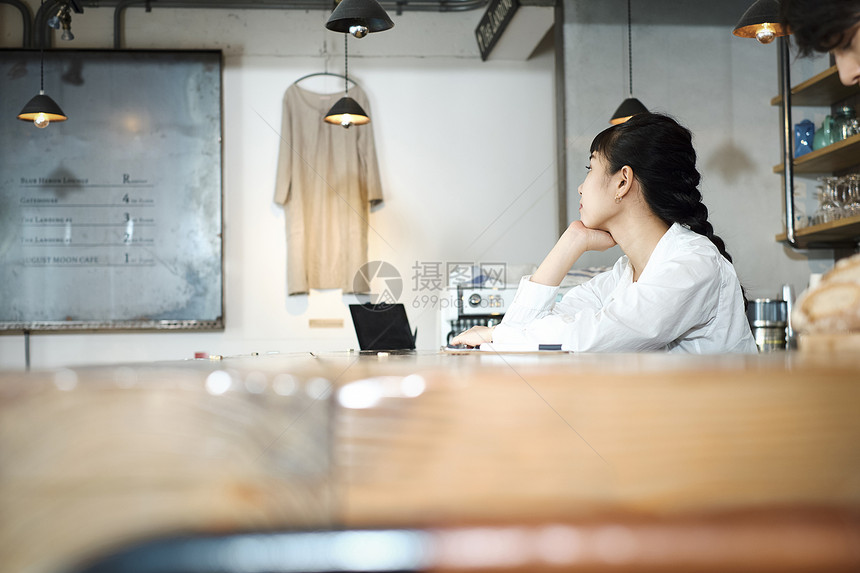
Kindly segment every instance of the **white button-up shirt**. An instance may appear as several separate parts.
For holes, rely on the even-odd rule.
[[[732,264],[724,258],[710,239],[675,223],[671,226],[657,244],[638,280],[634,282],[628,256],[621,257],[610,270],[571,290],[556,303],[558,288],[530,282],[530,276],[523,277],[515,297],[502,322],[494,329],[493,342],[503,345],[561,344],[563,350],[582,352],[618,352],[659,351],[701,353],[758,352],[745,313],[741,288]]]

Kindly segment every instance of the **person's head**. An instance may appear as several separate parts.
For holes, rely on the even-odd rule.
[[[696,156],[690,131],[669,116],[653,113],[636,114],[625,123],[612,126],[597,135],[591,145],[591,154],[608,177],[629,172],[638,184],[640,193],[651,212],[669,226],[677,222],[710,239],[728,261],[732,261],[721,238],[715,235],[699,190],[700,175],[696,168]]]
[[[834,56],[841,80],[846,86],[860,83],[860,0],[781,0],[781,22],[788,27],[801,56],[808,56],[815,52],[831,52]]]

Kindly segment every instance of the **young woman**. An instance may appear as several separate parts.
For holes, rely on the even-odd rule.
[[[561,344],[564,350],[587,352],[665,351],[699,353],[757,352],[745,313],[744,296],[723,241],[714,233],[698,187],[700,178],[690,132],[668,116],[644,112],[599,134],[592,143],[587,175],[580,187],[580,220],[572,222],[534,274],[523,278],[504,320],[496,327],[475,327],[455,337],[451,343],[476,346],[484,342],[527,344]],[[603,251],[618,244],[624,253],[611,270],[573,288],[556,304],[557,287],[573,265],[586,250]]]
[[[789,28],[802,56],[808,56],[815,52],[831,52],[835,59],[841,82],[846,85],[853,85],[860,82],[860,0],[782,0],[781,5],[783,21]]]

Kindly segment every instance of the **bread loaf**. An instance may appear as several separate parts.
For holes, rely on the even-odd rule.
[[[860,253],[838,261],[834,268],[824,275],[818,285],[805,291],[799,298],[791,316],[793,328],[802,333],[833,333],[860,332]]]

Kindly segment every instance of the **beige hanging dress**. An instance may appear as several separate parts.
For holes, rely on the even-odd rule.
[[[289,295],[306,293],[311,289],[326,289],[339,288],[346,292],[367,292],[369,287],[361,280],[354,286],[356,273],[367,261],[367,243],[370,205],[383,201],[379,171],[371,124],[345,128],[324,122],[322,118],[343,93],[321,94],[304,89],[293,83],[284,94],[281,136],[274,201],[285,207],[287,240],[287,286]],[[370,116],[369,101],[359,86],[349,89],[349,94]]]

